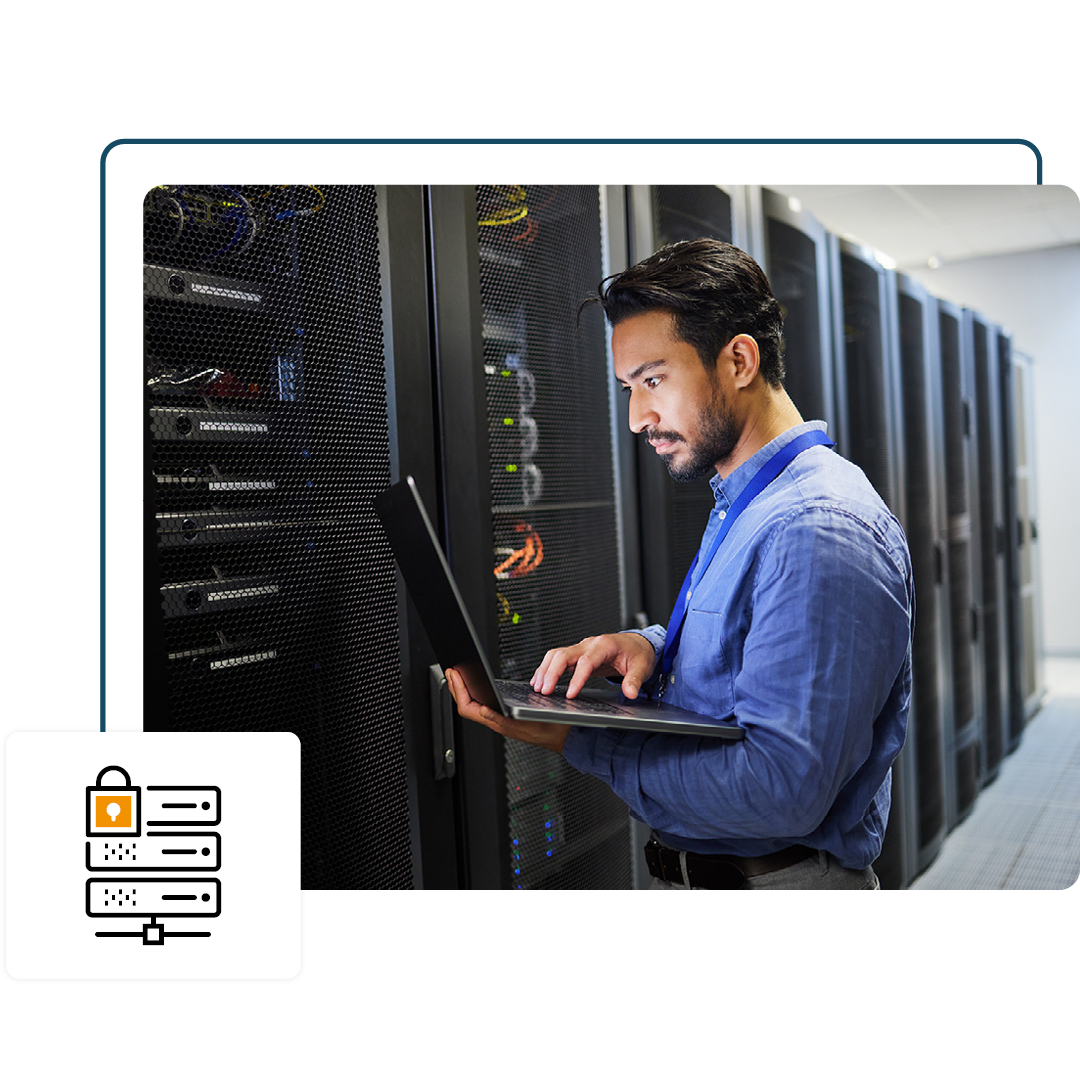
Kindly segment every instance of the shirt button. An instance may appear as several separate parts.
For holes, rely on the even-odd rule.
[[[726,511],[722,510],[720,511],[719,512],[719,519],[722,520],[726,518]]]

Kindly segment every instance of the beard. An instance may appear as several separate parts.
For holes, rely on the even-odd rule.
[[[661,455],[671,477],[677,482],[691,482],[702,478],[715,470],[716,464],[730,456],[738,443],[741,430],[733,411],[720,393],[715,393],[711,404],[702,410],[698,419],[699,436],[693,444],[677,432],[649,432],[648,437],[654,440],[680,442],[691,451],[689,459],[678,465],[673,464],[675,454]]]

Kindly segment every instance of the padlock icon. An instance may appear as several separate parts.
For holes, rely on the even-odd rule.
[[[107,766],[98,773],[95,785],[87,787],[86,816],[86,836],[106,836],[110,835],[141,836],[141,787],[132,786],[129,774],[120,766]],[[125,782],[125,786],[111,786],[102,784],[103,776],[112,771],[120,772]]]

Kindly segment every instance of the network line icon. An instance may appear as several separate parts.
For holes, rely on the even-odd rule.
[[[188,918],[215,918],[221,914],[221,881],[204,874],[221,870],[221,834],[215,831],[180,829],[176,826],[217,826],[221,819],[221,790],[215,786],[133,786],[128,772],[113,764],[99,771],[95,784],[86,787],[86,870],[109,875],[89,877],[85,885],[85,912],[90,918],[145,919],[140,930],[95,932],[98,938],[141,938],[144,945],[163,945],[168,937],[211,937],[210,931],[167,931],[160,920],[168,916]],[[121,773],[124,784],[103,784],[106,773]]]

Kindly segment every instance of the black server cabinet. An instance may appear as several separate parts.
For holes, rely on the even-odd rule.
[[[1006,509],[998,339],[997,330],[975,311],[963,311],[965,335],[971,346],[976,420],[977,490],[978,563],[983,710],[982,784],[995,778],[1009,741],[1010,650],[1008,622],[1011,609],[1007,594],[1006,552],[1007,542]]]
[[[165,185],[150,191],[145,200],[145,730],[292,730],[302,743],[302,884],[304,888],[401,888],[415,883],[415,855],[409,808],[416,800],[404,730],[400,608],[391,555],[370,503],[391,479],[383,336],[379,193],[373,187]]]
[[[427,191],[419,186],[390,186],[377,189],[380,201],[380,262],[382,279],[391,483],[412,474],[428,507],[437,515],[444,494],[437,473],[437,415],[433,368]],[[452,703],[410,596],[398,574],[397,588],[402,690],[411,803],[411,829],[415,888],[458,888],[463,880],[458,786],[454,782],[457,752]]]
[[[829,283],[832,273],[827,232],[813,216],[802,210],[793,210],[787,198],[765,188],[761,193],[761,213],[764,224],[764,268],[784,314],[784,357],[786,368],[785,389],[805,420],[825,420],[830,436],[844,453],[846,435],[844,427],[843,387],[836,384],[833,359],[835,334],[834,317]]]
[[[948,570],[953,687],[953,711],[946,732],[946,792],[947,828],[951,830],[972,808],[979,788],[982,716],[981,670],[978,642],[979,635],[977,458],[975,447],[976,423],[970,341],[964,330],[962,309],[941,299],[938,303],[945,440],[945,468],[948,521]]]
[[[501,186],[431,189],[435,316],[448,557],[501,677],[528,679],[547,648],[620,627],[623,614],[619,528],[610,404],[610,375],[602,313],[596,306],[577,311],[603,276],[601,196],[598,187]],[[624,804],[601,782],[578,774],[556,754],[503,740],[475,725],[459,725],[463,754],[458,767],[466,823],[464,873],[470,887],[553,888],[629,888],[633,878],[629,815]]]
[[[945,796],[945,729],[952,710],[951,664],[948,597],[943,415],[936,302],[914,278],[896,275],[903,403],[906,523],[917,601],[913,646],[912,724],[908,735],[915,752],[917,801],[917,840],[916,873],[926,869],[940,850],[946,831]]]
[[[636,439],[636,469],[642,514],[640,532],[644,618],[650,623],[668,621],[684,577],[693,560],[715,501],[708,476],[692,482],[676,482],[644,439]],[[714,185],[660,185],[629,188],[630,263],[639,262],[666,244],[706,237],[746,247],[741,221],[744,194],[740,188],[725,190]],[[620,401],[618,424],[626,425],[628,405]]]
[[[1000,432],[998,473],[1004,505],[1004,517],[1007,524],[1003,545],[1006,581],[1004,598],[1008,660],[1007,682],[1008,746],[1010,751],[1018,745],[1026,722],[1022,688],[1023,648],[1023,629],[1020,599],[1021,583],[1021,554],[1025,529],[1020,513],[1017,486],[1017,450],[1015,370],[1011,357],[1011,341],[1005,332],[997,332],[1000,398],[999,427]]]
[[[1038,510],[1035,477],[1034,402],[1034,366],[1031,358],[1013,350],[1006,331],[999,331],[1000,349],[1008,352],[1013,370],[1013,402],[1012,413],[1015,435],[1016,465],[1016,534],[1019,551],[1017,561],[1018,608],[1020,612],[1019,627],[1021,636],[1020,661],[1020,696],[1025,724],[1040,707],[1045,691],[1042,670],[1041,580],[1038,535]]]
[[[843,455],[860,467],[889,508],[904,526],[906,514],[903,493],[905,488],[898,316],[895,277],[875,259],[871,250],[830,236],[831,259],[836,272],[832,291],[836,312],[833,323],[842,329],[834,348],[836,383],[846,404]],[[884,888],[904,888],[915,874],[918,829],[916,799],[917,757],[914,730],[918,715],[911,715],[908,738],[893,767],[892,804],[883,850],[874,867]]]
[[[836,323],[842,329],[835,348],[836,381],[845,403],[843,455],[860,466],[887,506],[905,525],[904,474],[900,406],[899,346],[895,316],[895,282],[868,248],[830,236],[839,275],[839,285]]]

